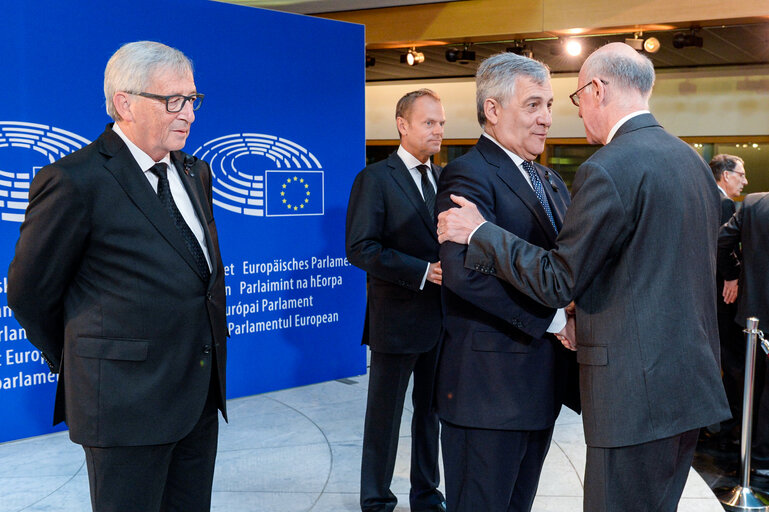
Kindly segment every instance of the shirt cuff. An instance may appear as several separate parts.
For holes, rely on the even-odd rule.
[[[472,237],[475,233],[481,226],[487,222],[488,221],[485,221],[480,224],[472,231],[468,237],[466,244],[469,245]]]
[[[567,320],[565,309],[562,308],[557,310],[555,315],[550,325],[547,329],[547,332],[552,333],[559,333],[566,326]]]
[[[427,267],[423,276],[419,289],[422,290],[423,290],[427,277],[427,276],[429,272],[430,264],[428,261]]]

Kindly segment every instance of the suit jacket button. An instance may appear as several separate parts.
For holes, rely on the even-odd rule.
[[[207,344],[203,346],[203,351],[202,349],[203,354],[209,354],[211,351],[211,346]]]
[[[212,297],[211,293],[207,293],[206,296],[206,300],[210,302],[211,300],[212,302]]]

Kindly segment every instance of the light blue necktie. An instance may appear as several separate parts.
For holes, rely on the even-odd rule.
[[[548,218],[557,234],[558,232],[548,200],[544,192],[541,180],[532,163],[528,161],[523,161],[522,165],[524,170],[528,173],[531,181],[532,187],[539,201],[543,207]]]

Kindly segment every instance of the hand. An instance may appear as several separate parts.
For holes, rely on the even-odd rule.
[[[430,263],[426,279],[440,286],[442,283],[442,270],[440,261],[434,263]]]
[[[735,302],[738,292],[738,278],[730,281],[724,281],[724,285],[722,294],[724,302],[728,304]]]
[[[452,194],[451,198],[453,202],[460,206],[459,208],[452,208],[443,212],[438,215],[438,224],[437,231],[439,242],[450,241],[461,244],[467,244],[469,235],[481,224],[486,221],[485,220],[474,204],[461,196],[457,196]]]
[[[561,342],[564,347],[575,352],[577,349],[576,336],[575,315],[567,315],[567,322],[565,327],[560,332],[556,334],[557,339]]]
[[[576,315],[576,306],[574,302],[573,301],[570,303],[564,308],[567,315],[572,316]]]

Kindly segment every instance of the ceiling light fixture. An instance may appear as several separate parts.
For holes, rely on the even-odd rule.
[[[475,61],[476,57],[475,51],[469,49],[469,45],[466,44],[462,50],[451,48],[446,50],[445,57],[448,62],[458,62],[461,64],[466,64],[471,61]]]
[[[407,64],[410,66],[414,66],[425,61],[424,53],[416,51],[415,47],[411,47],[407,53],[400,56],[400,62]]]
[[[659,51],[661,44],[659,40],[655,37],[650,37],[645,40],[643,44],[643,48],[646,52],[651,53],[655,53]]]
[[[514,41],[514,46],[506,48],[506,52],[513,53],[525,57],[529,58],[533,58],[533,51],[524,44],[526,43],[523,40],[519,41]]]
[[[644,40],[640,38],[641,33],[636,32],[633,38],[625,38],[624,42],[632,48],[637,51],[643,50]]]
[[[574,57],[580,55],[582,52],[582,45],[578,40],[574,39],[569,39],[566,43],[565,47],[567,54]]]
[[[681,32],[674,34],[672,42],[673,46],[678,49],[681,49],[685,47],[703,47],[703,38],[696,35],[697,27],[692,27],[689,33]]]

